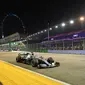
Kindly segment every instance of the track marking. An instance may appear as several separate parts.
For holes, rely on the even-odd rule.
[[[25,70],[29,72],[34,73],[41,76],[49,79],[60,83],[66,85],[72,85],[67,83],[66,83],[62,81],[58,80],[55,79],[44,75],[33,71],[28,69],[23,68],[19,66],[9,63],[5,61],[0,60],[0,61],[8,64],[21,69]]]

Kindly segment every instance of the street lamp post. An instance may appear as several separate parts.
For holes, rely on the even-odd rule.
[[[72,38],[72,50],[74,50],[74,40]]]
[[[85,17],[81,16],[83,17],[80,17],[81,27],[81,29],[84,29],[84,25]],[[82,42],[83,48],[84,51],[85,47],[85,39],[83,39],[83,44]]]
[[[48,24],[48,42],[49,40],[49,22]]]
[[[63,51],[64,49],[64,39],[63,41]]]

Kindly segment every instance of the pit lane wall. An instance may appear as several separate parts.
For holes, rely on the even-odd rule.
[[[67,54],[83,54],[84,55],[85,54],[85,50],[48,50],[48,53],[54,53]]]

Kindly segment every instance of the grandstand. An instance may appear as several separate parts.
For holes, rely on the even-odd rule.
[[[26,47],[24,43],[26,40],[25,39],[26,35],[20,34],[18,32],[16,33],[15,33],[6,37],[2,39],[0,39],[0,50],[2,51],[6,51],[9,50],[7,51],[12,50],[21,50],[26,49]]]
[[[36,43],[30,44],[28,44],[29,49],[32,49],[39,50],[37,49],[42,50],[85,50],[85,30],[78,30],[80,31],[75,31],[62,34],[57,35],[55,36],[51,36],[50,35],[49,40],[48,42],[48,38],[44,38],[44,41],[40,42],[42,43],[38,43],[34,44]]]
[[[78,31],[67,33],[54,36],[52,36],[50,37],[50,41],[48,41],[45,37],[45,40],[41,43],[43,44],[41,44],[43,49],[47,49],[56,50],[85,50],[85,30],[82,30]]]
[[[36,49],[43,50],[85,50],[85,16],[81,16],[80,18],[77,18],[73,20],[70,20],[66,22],[59,24],[57,24],[53,26],[49,25],[51,26],[48,26],[48,28],[42,30],[32,34],[27,37],[31,39],[30,41],[32,42],[29,44],[28,45],[29,49],[31,49],[38,50]],[[34,42],[35,40],[39,41],[39,44],[37,41],[36,45]]]
[[[17,33],[15,33],[6,37],[2,39],[0,39],[0,44],[4,44],[9,42],[16,41],[20,40],[20,35],[17,31]]]

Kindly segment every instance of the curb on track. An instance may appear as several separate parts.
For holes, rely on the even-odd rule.
[[[19,66],[9,63],[5,61],[0,60],[1,61],[5,63],[9,64],[13,66],[27,71],[30,72],[34,73],[41,76],[49,79],[60,83],[66,85],[72,85],[65,82],[52,78],[39,73],[33,71],[28,69],[23,68]]]

